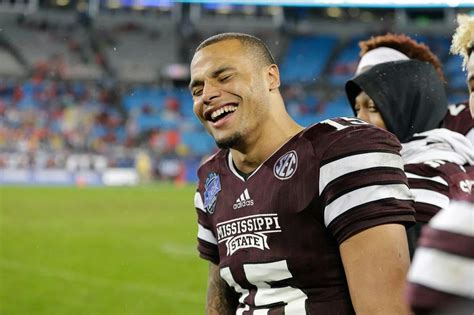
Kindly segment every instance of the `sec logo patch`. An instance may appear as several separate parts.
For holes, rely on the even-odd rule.
[[[275,164],[273,169],[275,177],[281,180],[287,180],[293,176],[297,169],[298,163],[298,159],[296,151],[293,150],[286,153],[277,160]]]

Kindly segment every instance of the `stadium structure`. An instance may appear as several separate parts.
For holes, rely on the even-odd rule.
[[[466,84],[460,58],[448,53],[457,13],[474,13],[472,1],[419,1],[415,0],[383,1],[342,0],[246,1],[96,0],[0,0],[0,314],[20,315],[81,314],[96,315],[135,314],[203,314],[208,265],[198,258],[196,247],[197,224],[193,202],[197,169],[203,159],[216,150],[215,144],[194,116],[188,87],[190,58],[201,40],[219,32],[246,32],[262,38],[269,46],[280,68],[283,84],[281,88],[289,113],[302,125],[307,126],[331,117],[353,115],[344,93],[344,83],[354,74],[359,58],[358,41],[386,32],[405,33],[429,46],[443,63],[450,103],[467,99]]]
[[[193,116],[191,98],[186,87],[189,79],[188,65],[194,48],[203,38],[221,31],[238,31],[257,35],[268,43],[280,66],[283,84],[282,90],[289,112],[301,124],[306,126],[330,117],[352,114],[343,93],[343,84],[354,72],[358,59],[358,41],[388,31],[405,33],[430,46],[443,62],[447,78],[450,102],[465,99],[465,80],[460,65],[460,59],[448,53],[456,12],[469,12],[470,8],[421,8],[320,7],[176,2],[167,0],[145,1],[87,1],[75,0],[25,1],[0,1],[0,110],[1,114],[0,153],[1,182],[53,184],[69,183],[86,185],[129,184],[156,179],[168,179],[192,182],[201,159],[215,150],[215,145]]]

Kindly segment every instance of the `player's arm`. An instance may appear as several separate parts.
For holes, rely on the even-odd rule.
[[[340,246],[340,251],[354,309],[357,314],[410,314],[403,297],[405,283],[410,261],[406,236],[405,227],[400,224],[384,224],[367,229],[345,240]]]
[[[218,315],[235,314],[238,302],[237,298],[232,290],[225,281],[221,278],[220,274],[220,270],[219,266],[211,262],[209,264],[208,289],[207,293],[206,314],[209,315]]]
[[[401,145],[394,135],[358,120],[342,118],[328,121],[328,125],[336,129],[333,133],[333,140],[322,155],[319,178],[319,183],[321,199],[324,204],[324,223],[338,243],[353,306],[357,314],[407,314],[408,310],[403,299],[403,290],[409,263],[409,255],[405,227],[414,224],[413,194],[409,190],[407,177],[403,169],[403,161],[399,153]]]

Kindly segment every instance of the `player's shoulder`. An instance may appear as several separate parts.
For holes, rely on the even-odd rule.
[[[406,172],[408,173],[426,177],[441,177],[447,181],[446,185],[451,185],[450,180],[453,178],[459,179],[460,178],[467,178],[468,175],[464,166],[451,162],[443,160],[438,160],[434,159],[432,160],[416,163],[409,163],[404,166]]]
[[[451,104],[448,105],[448,110],[445,117],[445,121],[449,122],[464,121],[472,121],[472,117],[470,112],[469,105],[468,101],[464,102]]]
[[[202,179],[204,175],[205,177],[210,172],[220,172],[221,168],[225,166],[227,155],[228,150],[220,150],[205,159],[199,167],[197,172],[198,174],[199,179]]]
[[[452,104],[448,105],[448,110],[444,120],[444,124],[445,128],[455,131],[464,135],[467,135],[474,127],[474,120],[471,115],[469,108],[468,102],[462,102],[460,103]]]
[[[448,117],[453,117],[461,115],[466,115],[464,114],[469,113],[469,107],[467,99],[466,101],[457,103],[448,104],[448,111],[446,115]]]
[[[354,117],[339,117],[337,118],[327,119],[311,126],[307,127],[301,136],[305,138],[312,143],[316,150],[320,150],[340,148],[345,151],[349,150],[362,151],[371,151],[378,148],[382,151],[386,150],[390,151],[394,150],[399,151],[401,148],[399,141],[394,135],[387,131]]]
[[[388,132],[364,121],[354,117],[337,117],[335,118],[327,119],[312,125],[306,128],[302,135],[307,138],[320,140],[323,137],[334,138],[344,137],[349,134],[377,134],[392,135]]]

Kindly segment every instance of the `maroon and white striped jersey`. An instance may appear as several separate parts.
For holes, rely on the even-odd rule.
[[[448,207],[451,199],[456,196],[463,199],[470,199],[474,201],[474,193],[472,189],[474,182],[474,166],[463,167],[454,163],[439,160],[435,160],[424,163],[405,164],[405,171],[408,178],[410,189],[415,197],[415,202],[416,218],[417,222],[426,223],[441,209]]]
[[[409,285],[407,291],[408,301],[414,311],[425,314],[436,310],[436,314],[472,314],[474,307],[474,204],[467,201],[453,201],[448,207],[443,209],[423,228],[421,237],[408,275]]]
[[[465,136],[474,144],[474,120],[471,115],[469,108],[468,102],[464,102],[466,103],[452,104],[448,106],[448,111],[445,117],[444,122],[444,127],[451,130],[459,133]]]
[[[401,154],[405,164],[405,171],[409,180],[409,184],[412,192],[415,196],[415,202],[416,218],[418,222],[426,223],[442,208],[447,207],[451,199],[456,196],[463,199],[474,198],[472,191],[472,184],[474,180],[474,146],[465,136],[446,128],[439,128],[415,135],[411,141],[403,144]]]
[[[198,216],[198,249],[201,257],[219,265],[221,277],[240,295],[238,314],[354,314],[338,246],[348,238],[366,229],[382,224],[395,223],[410,225],[414,222],[413,197],[409,190],[400,155],[400,143],[392,134],[353,118],[339,118],[314,125],[297,134],[276,151],[245,180],[235,169],[230,150],[221,150],[202,165],[198,171],[199,183],[195,198],[195,205]]]

